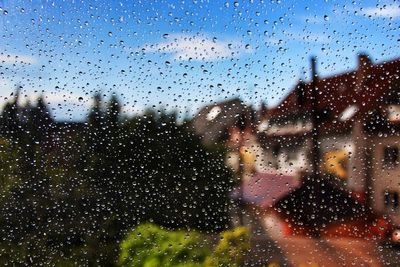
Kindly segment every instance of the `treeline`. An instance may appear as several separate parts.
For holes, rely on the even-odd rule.
[[[228,193],[232,186],[231,173],[225,168],[223,151],[216,149],[206,149],[192,132],[188,122],[178,123],[176,114],[161,112],[153,110],[121,121],[121,105],[116,96],[112,96],[105,108],[100,95],[94,96],[94,103],[85,122],[63,123],[53,121],[43,97],[34,105],[19,106],[18,94],[3,107],[0,120],[0,176],[1,181],[0,216],[0,264],[82,266],[113,266],[119,254],[119,243],[130,229],[142,222],[152,222],[168,228],[190,228],[208,232],[219,231],[229,226],[229,206]]]

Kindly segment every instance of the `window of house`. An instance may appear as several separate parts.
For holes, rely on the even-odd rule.
[[[386,208],[397,209],[399,206],[399,193],[395,191],[390,191],[386,190],[384,193],[384,204]]]
[[[384,160],[384,166],[390,167],[397,166],[399,163],[399,148],[395,146],[388,146],[384,148],[384,157],[383,162]]]
[[[281,146],[278,144],[276,144],[272,146],[272,155],[276,157],[279,155],[282,150],[281,151]]]
[[[384,203],[385,207],[389,207],[391,202],[391,193],[390,195],[389,191],[385,191],[384,194]]]

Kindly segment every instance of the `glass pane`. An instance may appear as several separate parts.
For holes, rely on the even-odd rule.
[[[400,96],[399,20],[400,6],[397,1],[282,1],[278,0],[224,1],[193,0],[189,1],[46,1],[1,0],[0,8],[0,265],[9,266],[367,266],[397,266],[399,262],[400,222],[399,196]]]

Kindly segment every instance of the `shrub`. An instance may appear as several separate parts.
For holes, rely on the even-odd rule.
[[[205,259],[210,253],[205,241],[199,233],[192,231],[169,231],[161,228],[154,224],[147,223],[137,226],[127,237],[121,244],[121,252],[118,263],[122,266],[127,266],[131,267],[138,266],[154,267],[163,266],[183,266],[188,267],[201,266]]]
[[[220,240],[211,252],[209,248],[211,245],[209,240],[199,233],[194,231],[186,231],[180,230],[174,231],[166,230],[154,224],[147,223],[138,226],[131,232],[121,244],[121,251],[119,259],[119,265],[132,267],[141,266],[150,267],[169,266],[188,267],[210,267],[241,266],[245,256],[250,247],[250,238],[248,229],[244,227],[240,227],[222,232]]]
[[[240,266],[243,262],[245,256],[250,248],[250,239],[249,230],[245,227],[238,227],[234,229],[222,232],[220,241],[219,242],[214,249],[212,255],[207,258],[205,262],[205,266],[210,267],[218,266],[221,267]]]

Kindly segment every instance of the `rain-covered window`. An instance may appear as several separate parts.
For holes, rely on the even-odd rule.
[[[312,1],[274,0],[225,1],[211,0],[122,0],[118,1],[96,0],[0,0],[0,266],[210,266],[400,266],[400,38],[400,2],[395,0]]]

